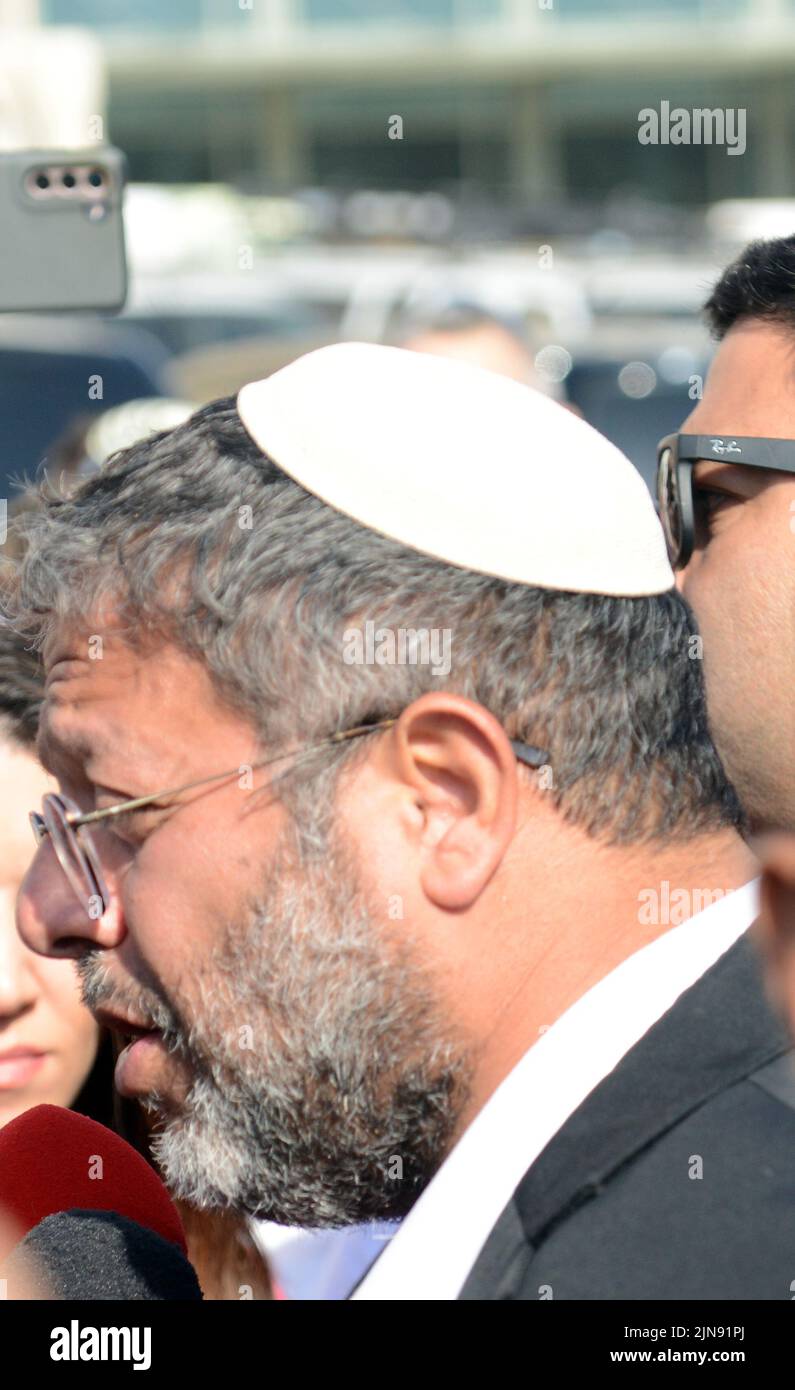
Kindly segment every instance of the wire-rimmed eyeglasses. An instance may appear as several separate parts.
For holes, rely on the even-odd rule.
[[[91,920],[101,918],[110,906],[111,894],[103,873],[100,859],[87,826],[143,808],[163,799],[214,782],[240,776],[240,766],[234,769],[135,799],[130,799],[96,811],[84,813],[63,793],[48,793],[43,797],[41,813],[31,811],[29,818],[37,846],[49,835],[60,865]],[[262,768],[291,757],[302,760],[321,750],[354,738],[388,728],[397,722],[395,717],[341,731],[316,743],[275,755],[252,765],[252,770]],[[518,760],[532,768],[540,768],[548,764],[548,754],[537,747],[512,739],[511,746]]]

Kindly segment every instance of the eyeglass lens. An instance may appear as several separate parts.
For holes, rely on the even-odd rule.
[[[102,892],[87,854],[78,841],[76,830],[68,823],[66,809],[57,797],[49,796],[44,799],[43,817],[51,838],[58,859],[75,892],[91,913],[92,900],[104,901]]]
[[[682,517],[676,465],[669,447],[661,452],[658,474],[658,500],[660,517],[672,562],[676,560],[680,554],[682,542]]]

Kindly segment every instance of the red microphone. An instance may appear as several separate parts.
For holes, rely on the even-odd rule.
[[[187,1254],[185,1234],[176,1208],[163,1182],[139,1152],[114,1132],[84,1115],[50,1104],[41,1104],[13,1119],[0,1130],[0,1210],[7,1212],[26,1234],[51,1214],[72,1210],[112,1212],[142,1226]],[[11,1247],[0,1240],[0,1260],[6,1259]]]

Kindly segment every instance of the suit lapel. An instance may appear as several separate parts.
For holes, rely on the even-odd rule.
[[[496,1296],[490,1273],[497,1250],[515,1242],[517,1212],[526,1241],[537,1248],[553,1226],[596,1193],[616,1170],[710,1097],[721,1092],[793,1046],[783,1022],[775,1016],[765,992],[761,960],[755,943],[746,932],[663,1016],[580,1105],[531,1166],[512,1198],[514,1214],[505,1209],[459,1296],[466,1299]]]

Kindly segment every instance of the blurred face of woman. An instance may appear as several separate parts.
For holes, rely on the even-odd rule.
[[[34,849],[27,813],[39,807],[43,793],[57,786],[23,747],[0,732],[0,1000],[0,1127],[36,1104],[47,1103],[68,1106],[76,1099],[92,1068],[98,1048],[99,1027],[82,1003],[74,961],[45,958],[31,951],[18,936],[15,925],[15,899]]]

